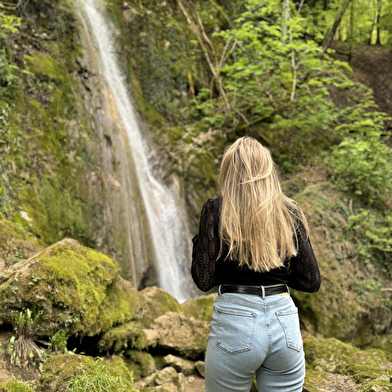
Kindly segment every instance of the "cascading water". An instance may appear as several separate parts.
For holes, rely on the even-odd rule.
[[[103,12],[93,0],[85,0],[82,7],[84,20],[88,23],[99,58],[99,67],[103,82],[113,94],[117,112],[127,135],[133,157],[138,184],[132,185],[139,187],[143,200],[148,222],[158,278],[159,286],[181,302],[193,295],[190,288],[189,259],[189,246],[190,236],[186,217],[181,206],[181,201],[175,189],[169,189],[154,177],[152,171],[153,155],[143,137],[134,109],[115,55],[113,33]]]

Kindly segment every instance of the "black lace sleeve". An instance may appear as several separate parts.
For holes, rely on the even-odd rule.
[[[212,199],[209,199],[204,205],[201,214],[199,226],[199,232],[192,240],[193,244],[192,259],[192,265],[191,269],[192,277],[197,287],[204,292],[208,291],[216,285],[216,274],[217,262],[216,260],[219,253],[219,245],[220,247],[219,234],[217,231],[217,217],[216,208]]]
[[[321,283],[321,277],[318,265],[308,236],[302,223],[298,223],[296,231],[298,240],[298,252],[296,256],[291,258],[288,271],[289,273],[288,285],[293,289],[306,292],[314,292],[318,291]]]

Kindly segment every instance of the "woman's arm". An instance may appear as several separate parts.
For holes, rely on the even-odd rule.
[[[192,265],[191,269],[192,277],[197,287],[204,292],[208,291],[216,285],[216,281],[217,257],[219,253],[219,248],[220,244],[219,235],[216,230],[217,225],[216,224],[217,215],[214,206],[214,201],[210,198],[204,205],[201,214],[199,226],[199,234],[192,239],[193,244],[192,259]]]
[[[293,289],[306,292],[314,292],[318,291],[321,284],[321,277],[317,261],[314,254],[308,235],[303,225],[299,222],[296,232],[298,240],[298,251],[297,255],[291,258],[288,270],[289,272],[289,276],[288,285]]]

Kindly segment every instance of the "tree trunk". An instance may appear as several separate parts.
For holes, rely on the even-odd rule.
[[[373,15],[371,28],[369,36],[368,45],[371,45],[372,43],[372,39],[374,28],[375,23],[376,15]],[[375,10],[376,8],[376,4],[374,0],[373,0],[373,5]]]
[[[346,10],[348,6],[352,0],[347,0],[344,4],[342,8],[335,19],[333,26],[330,33],[327,35],[324,41],[322,53],[321,53],[320,57],[322,57],[325,53],[329,47],[335,35],[337,29]]]
[[[380,22],[381,16],[382,0],[378,0],[378,11],[376,23],[377,25],[377,32],[376,45],[381,45],[380,34]]]

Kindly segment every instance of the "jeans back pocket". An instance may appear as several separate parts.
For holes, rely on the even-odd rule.
[[[287,345],[287,347],[293,349],[297,351],[301,351],[303,345],[302,341],[302,337],[300,332],[300,328],[298,314],[298,309],[294,309],[296,310],[282,311],[276,312],[276,315],[285,334]]]
[[[218,314],[218,323],[217,346],[221,348],[224,351],[230,354],[235,354],[251,350],[255,324],[256,313],[248,311],[227,308],[217,307],[216,310]]]

